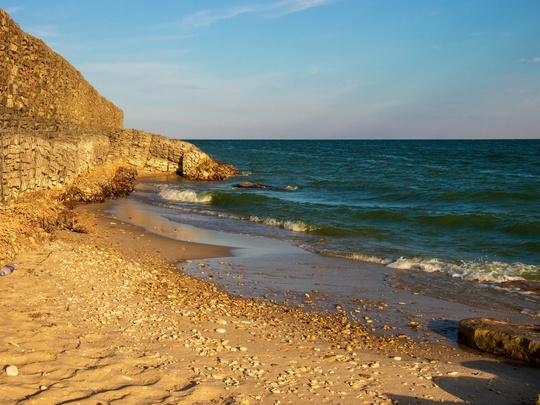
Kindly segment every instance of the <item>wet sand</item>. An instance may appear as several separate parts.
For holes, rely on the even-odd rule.
[[[316,280],[316,289],[324,291],[325,280],[313,257],[293,249],[271,253],[276,246],[230,239],[231,244],[198,243],[186,242],[162,235],[167,232],[177,235],[186,229],[159,229],[160,235],[103,215],[104,205],[93,206],[94,230],[87,234],[60,232],[56,239],[16,258],[16,272],[0,279],[4,311],[0,312],[0,356],[4,371],[0,375],[0,403],[87,404],[105,403],[146,404],[320,404],[429,404],[440,403],[507,404],[532,404],[540,390],[540,369],[439,342],[418,342],[390,328],[384,336],[372,332],[371,324],[394,319],[393,313],[421,314],[428,304],[449,312],[455,304],[443,304],[423,296],[393,289],[366,270],[364,287],[354,292],[360,324],[353,323],[344,311],[326,313],[318,311],[314,289],[306,280]],[[266,280],[279,274],[280,267],[298,266],[298,277],[285,287],[276,287],[275,296],[264,299],[242,298],[225,290],[227,278],[245,277],[239,281],[249,290],[250,277]],[[304,294],[304,308],[281,304],[284,292]],[[252,277],[247,270],[264,258],[269,262],[263,267],[276,269],[276,274],[259,274],[262,268],[254,268]],[[186,274],[188,267],[214,283]],[[456,311],[470,312],[470,308],[456,306]],[[178,261],[186,270],[178,272]]]

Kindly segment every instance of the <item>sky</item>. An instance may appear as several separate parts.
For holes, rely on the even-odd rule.
[[[28,33],[39,38],[70,62],[100,93],[124,111],[124,126],[182,139],[322,139],[447,139],[540,138],[540,0],[148,0],[0,0],[0,6]]]

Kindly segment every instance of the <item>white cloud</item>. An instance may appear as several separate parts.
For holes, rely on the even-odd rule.
[[[85,77],[104,96],[124,110],[126,127],[134,127],[174,137],[204,136],[209,137],[246,137],[266,134],[270,136],[299,136],[309,128],[309,133],[328,134],[335,122],[346,121],[351,125],[375,107],[363,108],[362,115],[355,109],[347,108],[347,112],[337,109],[339,117],[335,117],[334,100],[354,91],[365,83],[345,80],[337,84],[325,83],[322,90],[310,83],[305,83],[301,92],[289,92],[290,74],[282,72],[233,79],[215,76],[195,66],[153,62],[134,63],[92,63],[78,66]],[[329,103],[331,107],[327,112]]]
[[[335,2],[337,0],[284,0],[275,2],[253,5],[249,5],[225,9],[215,9],[202,11],[187,17],[180,22],[180,26],[186,29],[195,29],[209,26],[223,20],[231,19],[245,14],[249,14],[267,17],[278,17],[291,14],[312,8],[321,6]]]
[[[519,61],[523,62],[540,63],[540,57],[531,57],[533,58],[528,58],[520,59]]]
[[[51,27],[43,26],[36,26],[32,27],[29,27],[27,31],[32,35],[38,38],[46,40],[49,39],[58,37],[58,35],[55,29]]]
[[[12,7],[8,7],[3,10],[9,15],[12,15],[24,9],[24,7],[18,6],[14,6]]]

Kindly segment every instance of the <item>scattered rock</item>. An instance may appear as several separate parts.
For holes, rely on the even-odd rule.
[[[12,365],[6,367],[6,372],[8,376],[17,376],[18,374],[18,368],[16,366]]]
[[[511,324],[497,320],[485,318],[470,318],[459,321],[458,332],[458,341],[462,344],[488,352],[528,362],[534,364],[540,364],[540,325],[523,325]]]

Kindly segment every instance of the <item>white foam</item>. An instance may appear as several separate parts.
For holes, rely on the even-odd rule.
[[[283,224],[283,228],[289,230],[296,232],[306,232],[310,230],[310,227],[304,223],[300,221],[285,221]]]
[[[385,259],[374,256],[365,255],[363,254],[355,253],[348,257],[353,260],[380,264],[385,265],[389,265],[392,261],[389,259]]]
[[[311,229],[308,225],[301,221],[282,221],[272,218],[263,218],[256,216],[250,216],[249,221],[256,223],[261,223],[268,226],[276,227],[288,230],[295,232],[307,232]]]
[[[193,190],[180,190],[166,187],[162,189],[159,193],[160,197],[170,201],[174,201],[192,203],[204,203],[206,204],[212,202],[212,196],[209,194],[199,194]]]
[[[454,278],[459,278],[470,281],[474,281],[484,283],[499,283],[505,281],[524,280],[523,275],[538,272],[540,266],[528,265],[521,263],[503,263],[495,261],[490,262],[486,261],[475,261],[463,262],[459,264],[446,262],[436,259],[412,258],[400,258],[395,261],[387,265],[387,267],[402,270],[415,270],[427,272],[440,272],[445,273]]]

